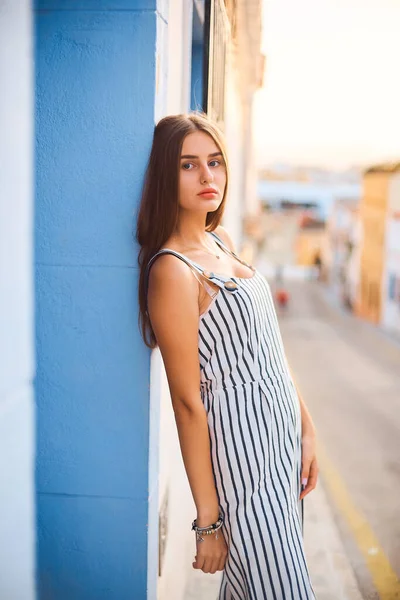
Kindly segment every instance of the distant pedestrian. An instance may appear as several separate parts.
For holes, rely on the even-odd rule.
[[[320,281],[322,277],[322,260],[321,255],[319,249],[315,254],[313,263],[316,273],[316,278],[319,282]]]
[[[287,307],[289,300],[289,295],[286,289],[282,288],[278,288],[276,291],[275,295],[277,303],[279,307],[284,309]]]
[[[309,413],[294,384],[284,350],[269,285],[261,273],[238,256],[230,235],[220,224],[226,204],[228,177],[227,155],[221,132],[204,114],[166,116],[156,125],[137,224],[137,239],[141,247],[139,258],[140,271],[139,294],[142,334],[151,349],[158,345],[165,365],[183,459],[197,511],[192,527],[196,536],[196,554],[193,567],[210,574],[223,569],[219,600],[310,600],[315,598],[305,558],[302,533],[303,499],[316,485],[318,470],[315,452],[315,430]]]

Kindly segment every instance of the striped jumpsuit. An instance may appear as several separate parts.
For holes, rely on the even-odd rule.
[[[187,263],[194,273],[201,275],[218,286],[218,292],[207,286],[215,294],[210,305],[199,317],[198,346],[201,378],[200,392],[208,417],[212,465],[220,509],[224,519],[223,532],[229,548],[218,600],[309,600],[315,598],[305,558],[303,543],[303,500],[299,502],[301,469],[301,416],[298,396],[290,374],[269,286],[265,278],[255,268],[251,277],[228,277],[207,271],[187,257],[166,247],[152,257],[148,266],[162,253],[171,253]],[[208,232],[225,252],[246,265],[237,255],[230,251],[215,232]]]

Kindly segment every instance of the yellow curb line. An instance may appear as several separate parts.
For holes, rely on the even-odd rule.
[[[317,444],[317,457],[325,482],[336,505],[345,518],[350,529],[364,558],[373,580],[374,585],[379,595],[381,600],[400,600],[400,582],[378,540],[363,515],[356,509],[341,477],[328,457],[319,440]]]

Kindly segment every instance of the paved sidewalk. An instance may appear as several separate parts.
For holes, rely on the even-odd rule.
[[[317,600],[362,600],[353,572],[350,566],[333,517],[326,495],[321,477],[317,486],[305,499],[305,549],[313,586]],[[185,600],[217,600],[221,573],[213,575],[203,573],[194,569],[185,594]]]
[[[323,484],[321,475],[316,488],[305,498],[305,549],[309,567],[311,579],[317,600],[361,600],[362,596],[359,591],[355,577],[339,535]]]
[[[194,568],[192,575],[188,584],[184,598],[186,600],[217,600],[222,571],[213,575],[204,573]]]

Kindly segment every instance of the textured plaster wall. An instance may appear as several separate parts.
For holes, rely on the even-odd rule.
[[[163,3],[156,11],[155,1],[42,1],[36,5],[36,200],[35,228],[36,248],[36,319],[38,443],[37,476],[38,530],[38,577],[40,598],[63,600],[146,599],[148,530],[149,388],[150,354],[141,341],[137,323],[137,249],[133,242],[134,218],[153,132],[156,71],[156,22],[165,10]]]

